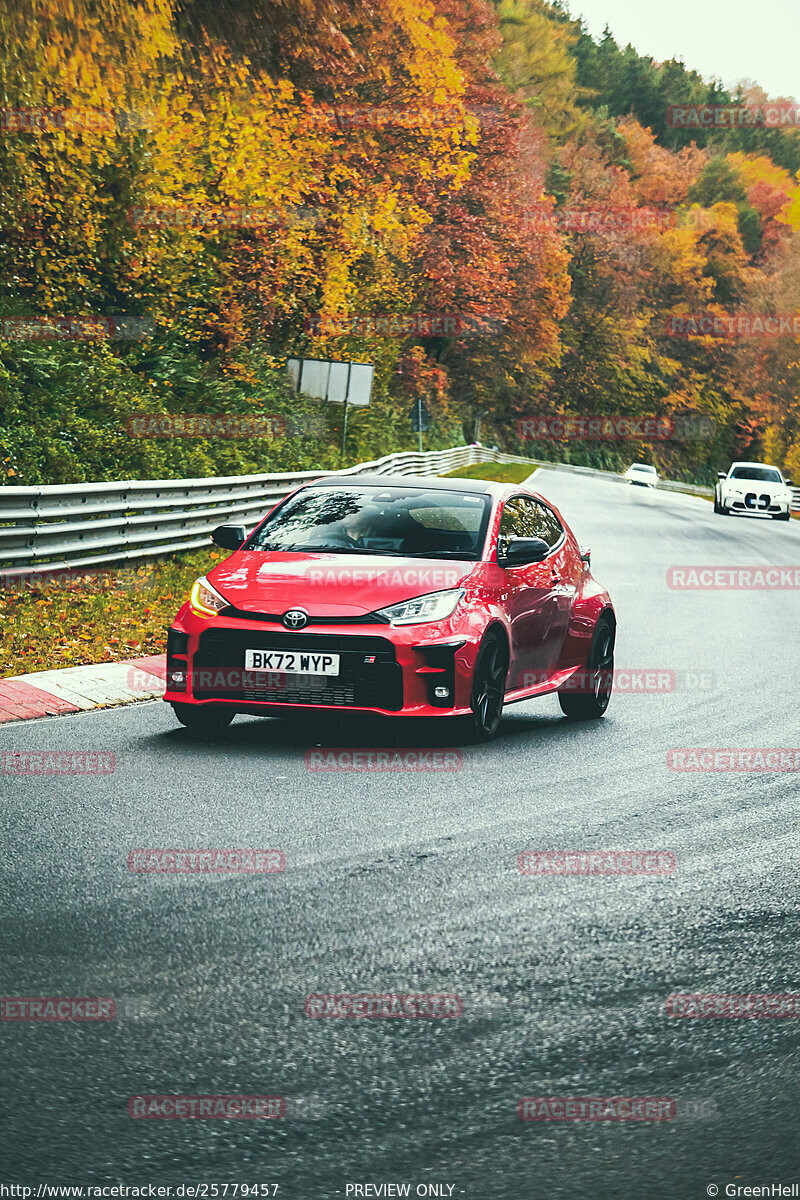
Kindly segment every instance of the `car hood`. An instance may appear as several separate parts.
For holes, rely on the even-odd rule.
[[[725,487],[732,491],[740,491],[744,493],[753,492],[757,494],[782,495],[786,493],[791,493],[791,489],[786,484],[773,481],[761,481],[729,478],[723,481]]]
[[[291,607],[302,607],[313,617],[347,616],[357,617],[419,595],[460,586],[481,564],[470,561],[326,553],[262,552],[244,550],[237,552],[209,572],[207,577],[217,591],[235,607],[244,611],[281,615]]]

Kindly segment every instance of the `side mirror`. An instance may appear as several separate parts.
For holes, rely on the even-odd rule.
[[[212,541],[218,546],[224,549],[231,550],[238,550],[247,538],[246,528],[242,525],[226,524],[217,527],[211,534]]]
[[[500,566],[507,567],[537,563],[547,557],[551,548],[547,542],[539,538],[512,537],[507,540],[507,544],[503,554],[498,554],[498,562]]]
[[[784,481],[787,487],[794,487],[796,486],[792,479],[787,479]]]
[[[727,478],[727,473],[725,472],[717,472],[717,478],[721,480]]]
[[[591,549],[587,547],[581,548],[580,553],[581,561],[588,566],[592,565],[591,564]]]

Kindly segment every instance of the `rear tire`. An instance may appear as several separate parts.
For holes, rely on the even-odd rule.
[[[615,628],[611,621],[601,617],[596,627],[587,661],[588,688],[586,692],[559,692],[558,697],[561,710],[567,718],[573,720],[592,720],[604,716],[609,703],[613,687]]]
[[[178,721],[187,728],[194,732],[210,735],[221,732],[230,725],[235,715],[235,711],[223,706],[196,706],[173,702],[172,707]]]
[[[473,684],[471,705],[472,715],[468,719],[470,740],[477,742],[489,742],[495,735],[501,722],[509,663],[508,651],[504,640],[498,633],[488,633],[479,650],[473,675]]]

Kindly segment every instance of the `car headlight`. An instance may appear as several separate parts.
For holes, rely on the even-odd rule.
[[[204,618],[211,618],[224,608],[228,607],[229,603],[216,591],[204,576],[195,581],[190,592],[189,604],[192,612],[197,616]]]
[[[399,603],[377,611],[377,615],[386,618],[392,625],[408,625],[444,619],[452,614],[464,594],[463,587],[429,594]]]

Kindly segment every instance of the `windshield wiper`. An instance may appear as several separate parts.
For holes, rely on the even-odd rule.
[[[400,557],[437,559],[446,558],[450,558],[469,562],[476,561],[474,553],[470,552],[451,550],[441,550],[437,551],[411,552],[404,552]]]
[[[262,543],[252,548],[263,552],[324,553],[375,556],[384,556],[400,558],[426,558],[433,559],[450,558],[466,561],[476,561],[473,553],[451,550],[409,552],[397,549],[392,550],[372,548],[298,544],[280,545],[272,543]]]
[[[278,552],[322,553],[364,555],[379,555],[399,557],[408,557],[397,550],[372,549],[368,548],[322,545],[311,545],[305,544],[299,545],[277,545],[270,543],[265,543],[254,548],[268,552]]]
[[[324,552],[338,554],[345,554],[366,555],[390,553],[390,552],[357,547],[329,546],[312,545],[303,547],[310,553],[317,552]]]

